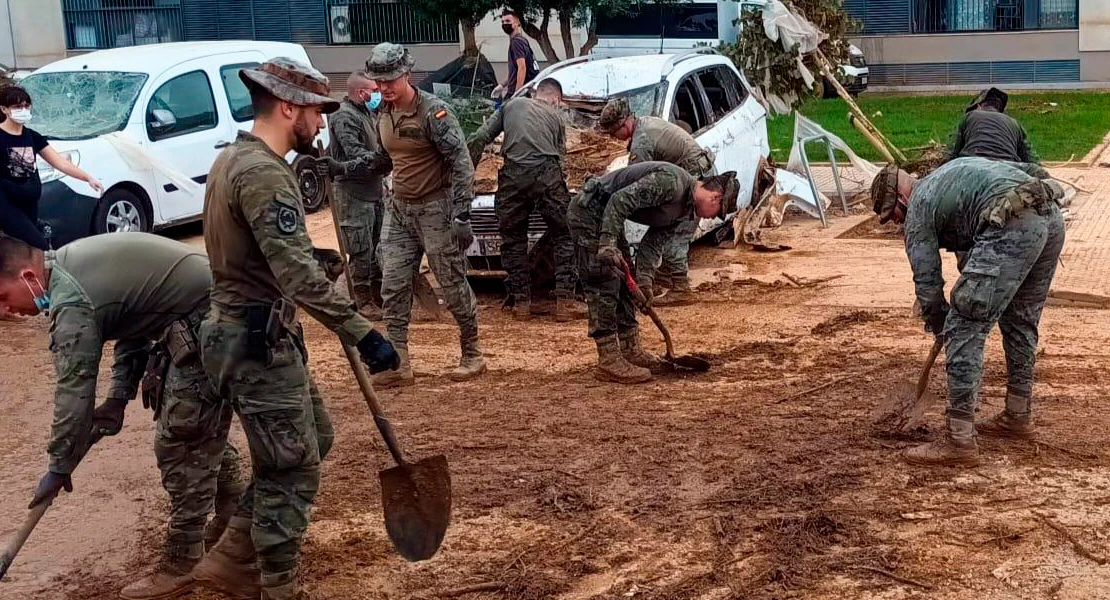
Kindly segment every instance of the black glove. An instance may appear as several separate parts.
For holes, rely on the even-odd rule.
[[[396,370],[400,364],[400,358],[390,341],[386,340],[377,330],[372,330],[361,339],[356,346],[364,363],[372,374],[390,370]]]
[[[607,266],[619,270],[623,270],[624,259],[621,251],[616,246],[608,245],[601,245],[598,250],[597,257],[599,261],[603,266]]]
[[[344,170],[343,164],[329,156],[322,156],[314,159],[313,169],[319,177],[323,178],[332,177],[343,174]]]
[[[55,498],[59,492],[63,489],[67,492],[73,492],[73,487],[70,475],[48,472],[40,481],[33,498],[27,509],[30,509],[41,503]]]
[[[96,407],[94,411],[91,432],[98,437],[114,436],[119,433],[122,428],[125,410],[128,400],[115,398],[108,398],[105,402]]]
[[[932,309],[925,317],[925,330],[940,338],[943,333],[949,309],[946,305]]]
[[[474,237],[471,226],[469,213],[454,218],[452,222],[452,230],[457,242],[460,252],[465,253],[473,241]]]

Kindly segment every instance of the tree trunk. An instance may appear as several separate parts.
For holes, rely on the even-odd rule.
[[[587,39],[579,51],[578,56],[587,56],[592,49],[598,43],[597,28],[597,19],[592,10],[591,12],[588,24]]]
[[[551,65],[560,60],[558,55],[550,39],[548,32],[548,28],[550,21],[550,11],[547,11],[544,15],[539,26],[529,21],[522,21],[522,28],[526,35],[536,40],[545,56],[547,63]]]
[[[572,38],[572,22],[573,12],[566,10],[560,10],[558,14],[560,27],[560,33],[563,45],[565,57],[569,59],[575,56],[574,46],[574,42]]]
[[[474,21],[465,18],[460,20],[460,26],[462,30],[463,42],[463,52],[465,56],[474,57],[478,55],[479,51],[477,46],[475,29],[476,25]]]

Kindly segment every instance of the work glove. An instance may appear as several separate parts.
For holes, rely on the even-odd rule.
[[[396,370],[400,364],[400,358],[390,341],[386,340],[377,330],[372,330],[359,341],[356,346],[363,361],[367,366],[370,372],[374,374],[388,370]]]
[[[313,169],[319,177],[324,178],[332,177],[343,174],[344,170],[343,164],[329,156],[322,156],[314,159]]]
[[[491,94],[491,99],[502,99],[504,95],[506,87],[503,85],[498,84],[493,90]]]
[[[345,269],[344,262],[339,252],[331,249],[323,249],[313,248],[312,252],[313,256],[325,273],[327,279],[332,282],[337,281],[338,277],[344,273]]]
[[[470,221],[470,215],[467,213],[455,217],[452,222],[452,230],[459,248],[460,252],[465,253],[473,241],[474,237]]]
[[[925,331],[932,333],[936,337],[941,337],[943,333],[949,309],[946,305],[935,308],[925,315]]]
[[[109,398],[94,409],[91,432],[98,437],[114,436],[121,431],[126,407],[128,400],[116,398]]]
[[[618,270],[623,270],[624,258],[622,253],[616,246],[610,245],[601,245],[598,250],[597,257],[600,263],[605,266]]]
[[[61,474],[48,471],[48,472],[40,481],[33,498],[27,509],[31,509],[41,503],[55,498],[59,492],[63,489],[67,492],[73,492],[73,487],[70,474]]]

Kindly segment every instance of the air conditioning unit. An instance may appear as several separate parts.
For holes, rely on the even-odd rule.
[[[351,28],[351,24],[349,16],[349,6],[345,5],[330,6],[329,22],[332,44],[350,44],[352,41]]]

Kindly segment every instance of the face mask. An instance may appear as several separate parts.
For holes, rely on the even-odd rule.
[[[514,28],[512,24],[507,23],[503,23],[502,25],[502,29],[506,34],[511,35],[514,33]]]
[[[371,93],[369,99],[365,103],[367,109],[372,110],[376,110],[381,104],[382,100],[382,96],[380,92],[376,91]]]
[[[51,304],[51,299],[50,294],[35,277],[35,286],[38,287],[39,292],[36,292],[34,288],[26,279],[23,280],[26,286],[32,295],[34,304],[37,309],[44,314],[48,314]]]
[[[15,123],[24,124],[32,119],[30,108],[23,108],[21,109],[15,109],[11,110],[10,117]]]

